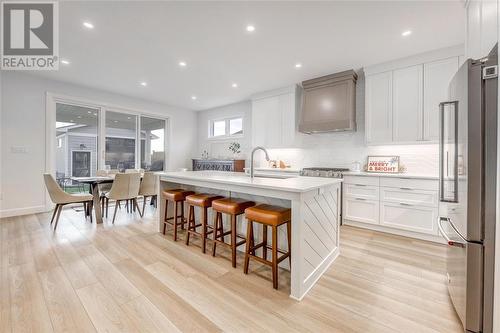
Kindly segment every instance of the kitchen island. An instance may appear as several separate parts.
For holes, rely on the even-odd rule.
[[[276,178],[259,177],[251,178],[242,173],[209,171],[187,171],[183,172],[170,172],[158,173],[160,178],[159,195],[160,208],[158,226],[158,231],[162,232],[165,203],[161,196],[162,190],[177,188],[193,190],[197,192],[211,193],[233,198],[237,197],[254,201],[258,203],[266,203],[291,208],[292,212],[291,272],[291,288],[290,297],[301,300],[336,258],[339,252],[340,190],[341,179],[333,178],[304,177]],[[281,248],[286,247],[286,230],[280,230],[278,245]],[[241,217],[238,223],[238,233],[243,234],[246,229],[246,220]],[[283,260],[279,266],[289,270],[288,260]],[[257,229],[257,238],[261,237],[261,231]],[[209,225],[213,221],[209,213]],[[241,246],[239,250],[243,251],[245,247]],[[196,218],[201,215],[196,211]]]

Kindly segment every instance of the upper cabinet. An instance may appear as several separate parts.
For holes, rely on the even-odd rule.
[[[393,75],[393,140],[397,142],[407,142],[418,141],[422,139],[422,106],[423,86],[422,82],[423,78],[423,72],[421,64],[420,65],[394,70]]]
[[[366,77],[366,101],[365,105],[366,115],[366,134],[367,142],[372,143],[384,143],[392,141],[392,72],[383,72]]]
[[[467,48],[466,52],[467,58],[478,59],[487,56],[498,40],[498,5],[497,1],[487,0],[470,0],[465,2],[467,14],[466,16],[467,22],[466,21],[467,27],[466,44]]]
[[[268,92],[257,95],[252,98],[252,146],[263,146],[267,148],[284,148],[293,146],[295,140],[296,124],[296,111],[298,87],[294,86],[287,88]]]
[[[459,65],[459,57],[452,57],[450,58],[436,61],[424,64],[423,68],[424,74],[424,93],[423,116],[424,124],[423,141],[439,141],[439,103],[447,100],[448,86],[453,76],[457,72]]]
[[[365,69],[365,98],[366,142],[371,145],[380,144],[407,144],[431,142],[437,142],[439,138],[439,103],[447,100],[448,86],[453,76],[457,72],[462,48],[454,47],[414,57],[370,67]]]

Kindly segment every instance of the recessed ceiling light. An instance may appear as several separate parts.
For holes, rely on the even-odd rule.
[[[83,21],[83,26],[88,29],[93,29],[94,27],[95,26],[91,23],[87,21],[85,21],[84,23]]]
[[[70,120],[71,123],[75,122],[73,121],[75,120]]]
[[[197,98],[197,96],[193,96],[195,95],[191,96],[192,101],[193,100],[196,100]]]
[[[251,32],[255,31],[255,26],[251,25],[247,25],[246,30],[247,32]]]
[[[81,119],[83,117],[81,116],[77,116],[78,119]]]
[[[97,116],[97,113],[94,113],[94,116]]]
[[[71,63],[67,60],[63,59],[62,61],[61,59],[61,63],[65,65],[69,65]]]
[[[131,117],[127,117],[128,120],[133,119]]]
[[[181,61],[177,64],[181,67],[186,67],[187,65],[188,64],[184,61]]]
[[[118,120],[114,120],[114,123],[118,123]]]
[[[93,112],[89,111],[88,110],[88,114],[91,114]]]
[[[147,82],[143,82],[145,81],[141,82],[140,81],[140,85],[145,87],[146,85],[147,87]]]
[[[302,64],[300,63],[296,63],[295,66],[295,68],[301,68],[302,66]]]
[[[406,37],[412,34],[412,31],[411,30],[407,30],[401,33],[403,34],[400,34],[404,37]]]
[[[236,83],[232,83],[232,87],[235,88],[239,87],[238,86],[238,84]]]

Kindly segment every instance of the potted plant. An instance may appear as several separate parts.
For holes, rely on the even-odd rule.
[[[241,149],[240,151],[241,146],[240,143],[236,142],[231,142],[228,148],[228,149],[233,155],[235,159],[240,152],[241,154]]]

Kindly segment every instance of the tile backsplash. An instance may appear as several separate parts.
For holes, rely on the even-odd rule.
[[[352,168],[353,161],[359,161],[363,167],[366,162],[367,156],[372,155],[393,155],[400,156],[400,163],[406,167],[406,173],[428,174],[437,175],[439,168],[439,145],[435,144],[421,144],[417,145],[401,145],[379,146],[359,146],[347,145],[343,147],[324,148],[326,147],[310,148],[278,149],[269,149],[271,159],[278,159],[283,160],[294,168],[313,167],[341,167]],[[260,162],[260,166],[266,166],[266,160],[261,155]]]

